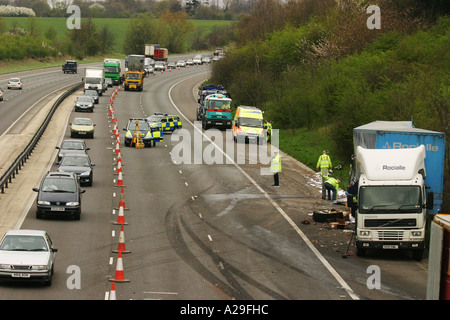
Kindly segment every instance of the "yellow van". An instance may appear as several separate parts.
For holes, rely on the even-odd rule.
[[[266,141],[265,137],[265,133],[263,123],[263,112],[259,109],[255,107],[249,106],[239,106],[236,111],[232,124],[233,135],[234,141],[239,142],[247,142],[247,141],[263,143]]]

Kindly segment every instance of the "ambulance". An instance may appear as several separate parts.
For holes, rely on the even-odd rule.
[[[232,122],[232,128],[234,141],[239,142],[247,142],[264,143],[266,140],[266,135],[263,124],[263,112],[259,109],[255,107],[249,106],[239,106],[236,111],[234,118]]]

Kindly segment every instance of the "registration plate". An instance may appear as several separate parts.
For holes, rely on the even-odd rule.
[[[17,278],[30,278],[30,274],[28,273],[14,273],[13,272],[12,277]]]
[[[83,135],[87,134],[85,133],[87,132],[78,132],[78,134]]]
[[[65,211],[65,208],[61,207],[53,207],[52,206],[51,211]]]
[[[383,249],[398,249],[398,245],[383,245]]]

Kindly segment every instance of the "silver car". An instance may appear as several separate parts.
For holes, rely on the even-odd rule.
[[[22,90],[23,86],[23,84],[20,78],[13,78],[9,79],[7,86],[8,89],[13,89],[13,88]]]
[[[4,280],[13,280],[42,281],[47,285],[51,285],[54,268],[54,263],[57,250],[53,245],[51,240],[47,232],[42,230],[9,230],[4,236],[0,244],[0,278]]]

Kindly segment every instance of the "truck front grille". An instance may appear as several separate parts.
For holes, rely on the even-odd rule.
[[[397,227],[395,228],[402,227],[416,227],[417,223],[416,219],[412,218],[413,219],[365,219],[364,222],[364,227],[370,228],[385,227]]]
[[[403,231],[395,230],[379,230],[375,231],[375,238],[379,240],[380,241],[403,241],[404,237],[404,233]]]

